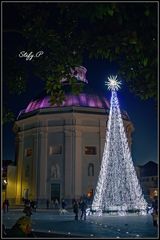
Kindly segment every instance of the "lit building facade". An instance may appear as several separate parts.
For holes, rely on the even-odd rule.
[[[48,96],[41,97],[30,102],[26,109],[21,111],[14,125],[14,131],[16,134],[16,156],[17,166],[16,197],[16,203],[19,204],[23,198],[35,199],[41,205],[46,203],[46,199],[52,200],[65,198],[69,202],[74,198],[78,199],[84,194],[90,194],[94,192],[98,178],[105,140],[107,123],[109,110],[109,104],[105,97],[91,93],[88,85],[85,80],[83,92],[76,96],[69,91],[67,92],[65,100],[59,108],[57,105],[51,106],[50,99]],[[129,144],[131,147],[131,135],[133,130],[133,126],[126,113],[122,112],[124,123]]]
[[[154,162],[150,161],[145,164],[141,166],[137,166],[136,168],[137,174],[138,177],[144,194],[145,198],[148,202],[149,203],[153,201],[154,197],[159,195],[158,184],[158,164]]]

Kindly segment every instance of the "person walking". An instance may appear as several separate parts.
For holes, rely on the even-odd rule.
[[[7,212],[6,211],[6,203],[4,199],[3,204],[3,213]]]
[[[154,198],[154,200],[152,204],[153,211],[152,215],[153,221],[153,226],[158,227],[158,200],[156,195]]]
[[[73,204],[73,211],[75,214],[75,220],[78,220],[78,215],[79,209],[78,202],[75,200]]]
[[[154,209],[152,215],[153,221],[153,225],[154,227],[158,227],[158,216],[156,211]]]
[[[80,217],[81,221],[83,217],[85,221],[86,219],[86,213],[87,205],[85,201],[83,200],[82,199],[80,203],[81,215]]]
[[[62,210],[64,210],[66,206],[66,203],[64,199],[62,199],[62,204],[61,202],[62,208]]]
[[[27,217],[30,217],[32,214],[32,210],[30,205],[25,205],[23,212],[24,213],[25,213]]]
[[[56,197],[55,202],[55,209],[58,209],[59,203],[58,199]]]
[[[47,199],[46,202],[46,208],[49,209],[49,199]]]
[[[37,205],[37,201],[35,199],[34,204],[34,210],[36,213]]]
[[[6,205],[6,209],[8,213],[9,207],[9,200],[7,199],[5,201]]]
[[[30,203],[31,208],[35,213],[36,211],[36,201],[32,200]]]

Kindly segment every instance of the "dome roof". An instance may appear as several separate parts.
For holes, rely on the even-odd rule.
[[[66,94],[65,99],[61,105],[59,106],[56,104],[52,105],[50,102],[50,97],[48,96],[46,96],[36,100],[33,100],[30,102],[25,110],[25,113],[30,112],[34,110],[45,108],[61,107],[76,106],[84,107],[101,108],[105,108],[105,109],[109,108],[109,104],[107,100],[103,97],[101,98],[100,96],[96,95],[92,95],[84,93],[80,93],[79,95],[70,94]]]
[[[30,101],[27,107],[20,112],[18,116],[18,118],[23,114],[27,113],[40,109],[49,108],[68,107],[76,106],[81,107],[97,108],[107,110],[109,110],[110,106],[109,103],[106,98],[101,95],[94,92],[93,89],[89,88],[88,84],[84,83],[83,84],[83,88],[82,92],[77,95],[71,92],[71,86],[68,84],[64,85],[65,95],[65,99],[62,103],[62,104],[58,106],[57,104],[52,105],[50,101],[50,96],[46,96],[45,92],[43,92],[38,96]]]
[[[83,90],[77,95],[75,95],[71,90],[71,86],[67,83],[62,85],[65,91],[65,99],[60,106],[56,104],[52,105],[50,101],[50,96],[46,96],[45,92],[43,92],[38,96],[31,100],[28,105],[25,109],[21,110],[17,118],[18,119],[27,116],[29,112],[30,113],[35,112],[35,110],[45,109],[49,108],[53,108],[66,107],[79,107],[90,108],[95,109],[96,108],[105,110],[105,112],[109,113],[110,105],[107,99],[100,93],[95,93],[95,91],[89,87],[89,85],[83,82]],[[127,112],[123,112],[123,118],[128,119],[129,119]]]

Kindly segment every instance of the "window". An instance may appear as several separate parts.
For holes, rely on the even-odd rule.
[[[94,176],[94,164],[93,163],[89,163],[88,168],[88,176]]]
[[[32,156],[32,148],[29,148],[25,149],[25,157],[29,157]]]
[[[94,146],[85,146],[85,154],[88,155],[96,155],[96,147]]]
[[[62,145],[52,145],[54,146],[50,146],[49,149],[49,155],[63,154],[62,153]]]

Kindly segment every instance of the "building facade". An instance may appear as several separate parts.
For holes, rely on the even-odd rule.
[[[154,196],[158,196],[158,167],[157,163],[150,161],[145,164],[141,166],[138,166],[136,167],[137,175],[139,179],[145,198],[148,202],[149,203],[153,201],[154,197]]]
[[[108,119],[109,107],[109,103],[104,97],[88,92],[85,87],[89,85],[85,84],[84,90],[78,96],[68,92],[65,100],[61,106],[51,106],[48,95],[30,102],[26,109],[21,111],[14,126],[14,131],[16,135],[16,156],[17,166],[16,197],[16,203],[19,204],[22,200],[22,198],[37,199],[39,204],[45,204],[46,199],[52,200],[65,198],[69,202],[74,198],[78,199],[84,194],[89,196],[94,193],[98,177],[106,135],[106,128]],[[131,135],[133,130],[133,126],[126,113],[122,113],[125,128],[130,148],[131,146]]]
[[[13,199],[14,202],[15,194],[15,189],[16,183],[15,185],[16,179],[16,167],[13,161],[11,160],[3,160],[2,163],[2,196],[2,202],[9,197],[12,202],[12,197]]]

